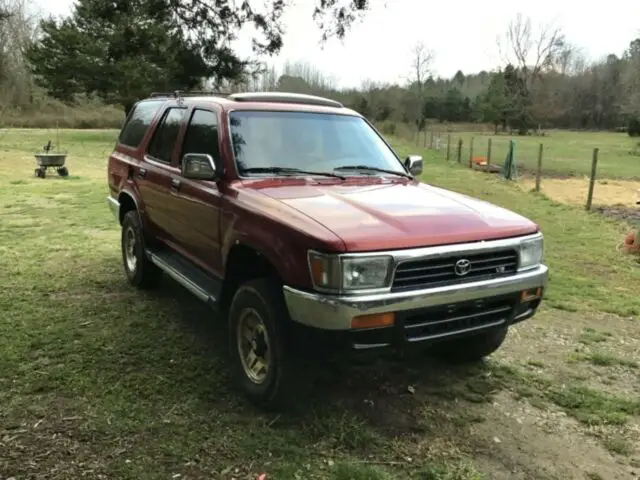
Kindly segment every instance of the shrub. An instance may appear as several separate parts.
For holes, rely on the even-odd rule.
[[[66,104],[54,99],[43,96],[35,99],[33,103],[24,107],[10,108],[0,106],[0,128],[56,128],[91,129],[120,128],[125,118],[123,108],[105,105],[97,100],[84,97],[78,99],[72,104]]]

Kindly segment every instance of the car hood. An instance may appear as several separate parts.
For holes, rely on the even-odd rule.
[[[281,202],[318,222],[341,238],[344,242],[346,251],[367,251],[419,247],[505,238],[538,232],[537,225],[520,215],[486,202],[436,187],[414,182],[390,182],[372,185],[326,184],[315,183],[266,185],[260,188],[261,193]]]

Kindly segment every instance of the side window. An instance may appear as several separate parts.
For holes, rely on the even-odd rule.
[[[218,125],[217,116],[214,112],[205,110],[195,109],[192,116],[185,135],[181,156],[181,159],[185,154],[192,153],[210,154],[218,166],[220,165],[220,158],[218,138]]]
[[[119,138],[120,144],[135,148],[139,146],[157,111],[165,101],[144,101],[137,104],[134,109],[130,114],[121,131]]]
[[[148,154],[158,160],[165,162],[170,163],[172,154],[186,110],[185,108],[174,108],[167,109],[156,130],[148,148]]]

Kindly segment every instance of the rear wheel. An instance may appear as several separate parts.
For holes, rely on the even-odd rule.
[[[235,375],[241,388],[250,400],[259,405],[268,408],[281,407],[300,397],[310,385],[311,375],[301,376],[301,358],[296,358],[286,341],[285,325],[289,320],[278,282],[272,279],[263,278],[250,281],[240,286],[236,292],[229,308],[229,326],[230,348]]]
[[[68,169],[65,167],[60,167],[57,171],[58,175],[62,177],[67,177],[69,174]]]
[[[445,341],[434,345],[432,351],[438,357],[444,360],[454,363],[466,363],[477,362],[490,355],[500,348],[506,338],[508,326],[496,328],[467,337]]]
[[[125,272],[130,283],[134,286],[141,289],[148,289],[156,286],[161,276],[161,270],[148,259],[145,252],[145,247],[143,231],[139,215],[135,209],[127,212],[123,218],[121,236],[121,245],[122,255]]]

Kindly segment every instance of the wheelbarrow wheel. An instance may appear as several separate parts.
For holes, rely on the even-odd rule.
[[[59,167],[57,171],[58,175],[62,177],[67,177],[69,174],[68,169],[65,167]]]
[[[45,178],[45,173],[44,169],[40,168],[36,168],[35,171],[35,176],[39,178]]]

